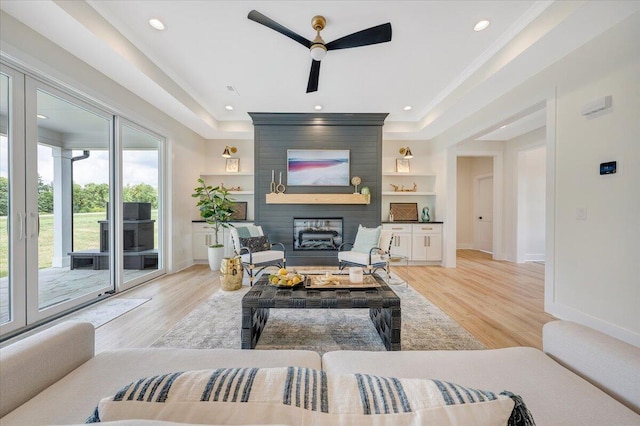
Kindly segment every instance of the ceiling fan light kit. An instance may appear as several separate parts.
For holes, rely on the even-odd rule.
[[[311,68],[307,88],[307,93],[318,91],[319,72],[321,61],[330,50],[350,48],[387,42],[391,40],[392,32],[390,23],[383,24],[360,31],[340,38],[326,44],[319,33],[326,27],[326,20],[323,16],[317,15],[313,17],[311,21],[312,27],[317,33],[313,41],[309,40],[285,27],[257,11],[253,9],[248,15],[248,19],[252,20],[284,35],[288,37],[309,49],[312,60]]]

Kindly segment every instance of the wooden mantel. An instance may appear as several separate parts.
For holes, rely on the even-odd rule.
[[[370,194],[344,194],[346,193],[334,194],[319,193],[313,194],[297,194],[275,193],[268,193],[266,196],[266,204],[361,204],[366,205],[370,204]]]

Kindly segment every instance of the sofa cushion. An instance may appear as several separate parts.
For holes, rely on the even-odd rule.
[[[83,364],[27,402],[1,419],[0,424],[5,425],[71,424],[84,422],[100,399],[116,393],[124,384],[140,378],[168,372],[229,367],[280,367],[289,365],[321,369],[320,357],[317,352],[300,350],[278,350],[203,349],[145,348],[143,349],[127,349],[102,352]]]
[[[410,351],[388,352],[340,351],[326,352],[322,358],[323,368],[328,374],[354,372],[399,377],[426,378],[438,378],[478,389],[507,389],[521,396],[539,426],[546,425],[580,426],[622,425],[640,424],[640,416],[602,391],[560,365],[535,348],[517,347],[491,350],[453,351]]]
[[[533,425],[520,400],[516,413],[511,395],[473,389],[447,382],[418,379],[401,379],[359,374],[342,374],[330,375],[316,369],[288,367],[284,368],[228,368],[170,373],[157,376],[142,378],[125,386],[113,396],[101,400],[90,421],[137,419],[222,423],[281,422],[291,424],[421,425],[426,424],[449,425]]]
[[[590,328],[570,321],[554,321],[543,325],[543,342],[544,352],[564,366],[608,393],[636,412],[640,414],[640,348],[612,337]],[[576,350],[576,348],[590,348],[587,350]]]

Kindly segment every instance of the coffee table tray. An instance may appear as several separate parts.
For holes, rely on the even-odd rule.
[[[372,275],[364,275],[362,283],[355,283],[351,282],[348,274],[340,275],[331,275],[329,282],[326,282],[326,275],[322,274],[309,274],[305,282],[305,288],[310,289],[338,289],[342,288],[347,289],[365,289],[382,287],[381,285]]]

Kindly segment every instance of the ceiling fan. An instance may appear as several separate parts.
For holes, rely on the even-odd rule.
[[[324,42],[320,35],[320,31],[324,29],[326,25],[326,19],[322,16],[314,16],[312,19],[312,27],[317,33],[315,39],[311,41],[290,30],[257,11],[253,10],[247,15],[249,19],[266,26],[288,37],[301,44],[309,49],[312,60],[311,68],[306,93],[314,92],[318,90],[319,71],[322,58],[326,55],[327,51],[341,49],[370,45],[387,42],[391,40],[392,33],[391,24],[387,23],[372,27],[340,38],[328,43]]]

